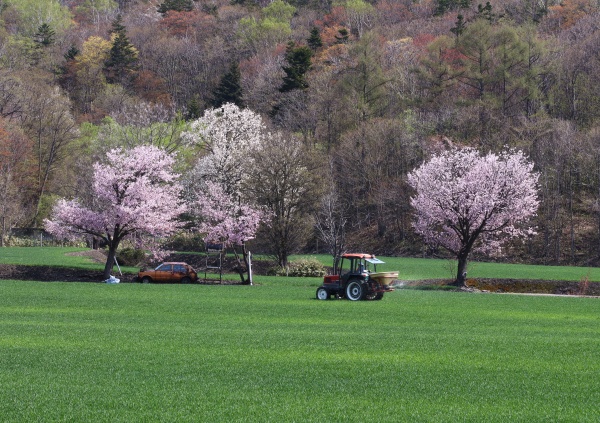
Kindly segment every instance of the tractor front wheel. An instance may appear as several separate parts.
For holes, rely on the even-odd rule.
[[[354,301],[362,300],[365,298],[367,289],[362,283],[356,280],[351,280],[348,284],[346,288],[346,296],[349,300]]]
[[[321,287],[317,289],[316,295],[317,299],[322,300],[328,300],[330,297],[330,295],[325,288]]]

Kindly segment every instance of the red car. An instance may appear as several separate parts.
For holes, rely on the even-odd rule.
[[[159,265],[155,270],[142,270],[138,273],[137,280],[143,283],[149,283],[153,282],[158,283],[194,283],[198,281],[198,276],[196,271],[189,265],[183,262],[166,262]]]

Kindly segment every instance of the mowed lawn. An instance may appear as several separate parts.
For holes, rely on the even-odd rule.
[[[458,293],[433,291],[399,290],[375,302],[315,301],[313,282],[269,283],[253,286],[164,285],[0,281],[0,421],[5,422],[452,422],[594,422],[600,421],[600,299],[590,298]]]

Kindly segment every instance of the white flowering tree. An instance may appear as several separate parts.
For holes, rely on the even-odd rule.
[[[537,186],[538,175],[533,170],[533,165],[521,152],[507,151],[497,155],[492,153],[482,156],[475,149],[467,148],[448,151],[435,156],[408,175],[409,184],[415,189],[416,193],[411,202],[416,214],[416,219],[413,225],[417,233],[423,236],[426,243],[443,247],[457,257],[458,263],[456,285],[464,287],[469,254],[476,249],[485,252],[497,251],[505,240],[515,237],[521,237],[534,232],[526,224],[527,220],[535,215],[538,207]]]
[[[241,197],[240,184],[247,178],[248,170],[252,165],[252,159],[249,153],[260,146],[264,138],[265,126],[260,116],[248,109],[242,109],[230,102],[220,107],[207,110],[202,117],[191,123],[190,128],[183,136],[191,144],[200,145],[204,150],[206,154],[200,158],[193,172],[193,177],[196,183],[211,181],[217,183],[229,194]]]
[[[243,254],[244,266],[238,266],[242,283],[249,283],[243,276],[249,267],[248,251],[246,249],[246,242],[254,237],[260,223],[265,220],[266,214],[254,207],[243,194],[242,185],[249,177],[253,162],[252,152],[259,148],[265,138],[265,125],[259,115],[247,109],[242,109],[230,102],[218,108],[207,110],[203,116],[192,123],[189,131],[183,135],[189,144],[201,146],[205,153],[199,160],[187,181],[188,196],[193,199],[192,214],[199,220],[198,231],[204,235],[205,242],[222,244],[226,247],[231,247],[238,258],[236,247],[240,247]]]

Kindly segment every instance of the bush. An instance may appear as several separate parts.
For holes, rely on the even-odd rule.
[[[117,251],[117,260],[120,265],[129,266],[137,266],[145,260],[146,256],[144,251],[140,249],[130,248],[125,248]]]
[[[192,251],[190,252],[204,251],[204,243],[203,238],[201,235],[193,233],[179,233],[172,236],[164,243],[163,247],[168,250],[179,251]]]
[[[288,263],[287,269],[285,268],[277,268],[274,273],[278,276],[309,277],[322,277],[327,274],[325,266],[312,256],[311,258],[302,259]]]

